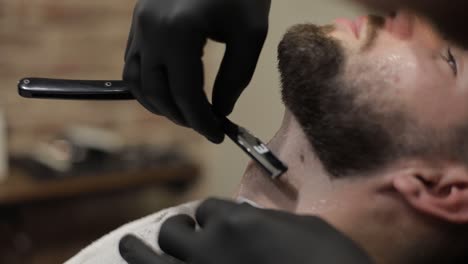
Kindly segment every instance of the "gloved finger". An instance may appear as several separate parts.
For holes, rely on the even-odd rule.
[[[132,41],[128,50],[128,53],[125,62],[123,74],[122,78],[129,84],[131,91],[133,95],[138,101],[142,105],[156,115],[161,115],[157,108],[151,106],[147,101],[144,95],[141,91],[141,56],[138,49],[138,44],[136,41]],[[134,34],[138,34],[135,31]]]
[[[169,78],[172,94],[176,103],[189,126],[201,134],[214,143],[221,143],[224,138],[224,133],[220,122],[215,115],[204,91],[204,79],[203,64],[199,56],[188,53],[182,52],[182,54],[174,54],[168,64]]]
[[[134,34],[133,30],[134,32],[133,26],[134,28],[133,24],[132,24],[129,34],[127,42],[127,46],[125,51],[124,60],[127,61],[127,57],[130,51],[130,48],[132,44],[134,38]]]
[[[152,109],[165,116],[175,123],[182,126],[187,126],[187,123],[177,107],[172,96],[169,86],[167,72],[164,66],[155,64],[155,61],[148,56],[143,56],[142,63],[142,70],[141,94]]]
[[[142,82],[141,77],[141,62],[140,57],[137,53],[136,55],[129,55],[129,58],[125,64],[123,76],[123,80],[127,82],[133,95],[138,102],[142,105],[148,110],[154,114],[161,115],[159,111],[156,106],[151,105],[148,101],[145,95],[142,91],[142,85],[141,87]]]
[[[193,251],[196,244],[196,238],[197,234],[195,230],[196,223],[194,219],[189,216],[185,215],[177,215],[165,221],[161,227],[159,236],[158,241],[160,248],[167,254],[175,258],[186,262]]]
[[[214,85],[213,94],[213,104],[214,110],[217,114],[225,116],[229,115],[233,110],[234,106],[241,94],[251,81],[257,65],[259,57],[267,35],[267,27],[264,29],[233,38],[226,44],[226,49],[224,57]]]
[[[227,215],[233,212],[235,208],[240,205],[236,203],[224,200],[211,198],[205,201],[197,208],[196,213],[196,220],[199,225],[203,228],[208,225],[210,221],[224,215]]]
[[[136,14],[139,7],[139,2],[138,2],[135,7],[133,13],[132,19],[131,26],[127,42],[127,44],[124,57],[126,62],[127,60],[127,56],[128,56],[130,51],[133,44],[135,32],[135,28],[137,25],[136,16],[137,18]]]
[[[119,251],[122,258],[130,264],[170,264],[171,262],[163,257],[158,255],[154,250],[138,238],[132,235],[127,235],[120,240],[119,245]]]

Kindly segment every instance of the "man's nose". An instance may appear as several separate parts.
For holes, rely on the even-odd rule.
[[[416,21],[416,16],[407,11],[398,11],[394,17],[387,19],[386,24],[386,28],[391,34],[400,39],[405,40],[411,39],[414,33],[414,29]]]

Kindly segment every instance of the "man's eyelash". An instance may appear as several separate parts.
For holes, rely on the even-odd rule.
[[[442,56],[442,57],[449,65],[452,69],[456,77],[458,73],[458,67],[457,62],[452,52],[450,46],[447,50],[447,54],[443,55]]]

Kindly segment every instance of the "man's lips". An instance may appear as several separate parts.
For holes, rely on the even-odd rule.
[[[362,16],[355,19],[356,20],[351,20],[343,18],[336,19],[335,22],[336,23],[344,26],[350,29],[351,31],[355,36],[355,37],[359,39],[361,34],[362,29],[365,24],[367,18],[366,16]]]

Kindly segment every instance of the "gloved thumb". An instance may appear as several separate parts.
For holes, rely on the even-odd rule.
[[[218,74],[214,86],[212,99],[214,110],[218,115],[227,116],[233,111],[235,104],[246,87],[247,87],[251,80],[255,71],[258,61],[267,33],[267,29],[243,35],[242,37],[236,38],[231,41],[226,43],[226,51]]]

